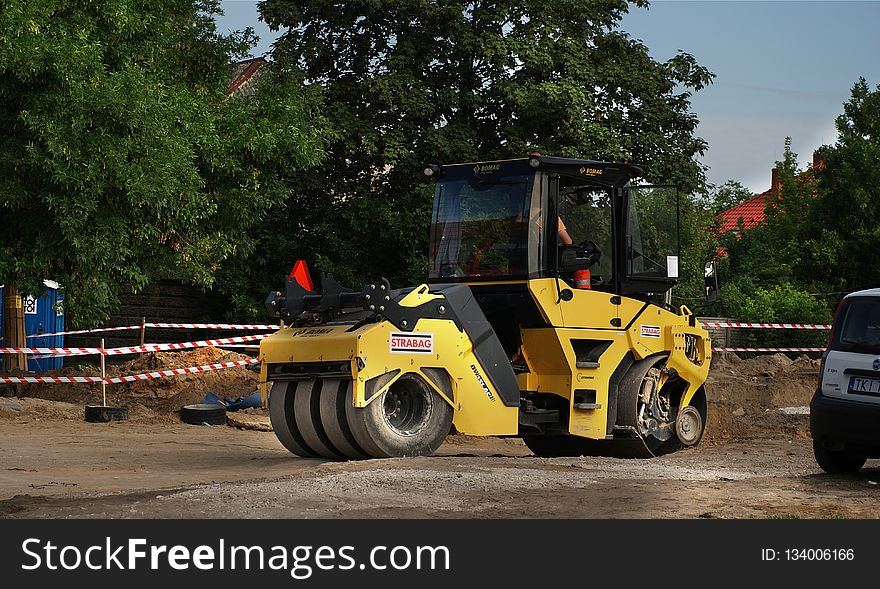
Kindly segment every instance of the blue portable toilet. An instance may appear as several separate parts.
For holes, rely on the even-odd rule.
[[[23,298],[25,321],[25,331],[28,347],[64,347],[64,335],[42,337],[38,334],[49,334],[64,331],[65,322],[64,297],[62,290],[56,282],[44,280],[45,291],[39,296],[27,296]],[[63,368],[63,357],[36,358],[29,355],[28,360],[28,370],[34,372],[42,372]],[[0,338],[4,334],[5,318],[4,289],[0,285]]]

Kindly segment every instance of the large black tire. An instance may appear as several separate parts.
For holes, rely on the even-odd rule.
[[[867,459],[867,454],[850,449],[844,448],[840,450],[831,450],[825,447],[823,442],[814,440],[813,445],[814,455],[818,465],[826,472],[830,474],[849,474],[858,472],[864,465]]]
[[[318,456],[305,442],[296,424],[294,413],[295,383],[278,381],[272,384],[269,396],[269,406],[270,420],[277,438],[291,453],[304,457],[314,457]]]
[[[617,407],[617,425],[633,427],[641,439],[647,453],[654,456],[659,456],[672,453],[682,449],[684,445],[675,434],[673,417],[671,436],[665,440],[656,437],[650,433],[641,431],[639,424],[639,397],[642,385],[650,370],[665,363],[666,355],[656,355],[636,362],[627,372],[619,385]],[[700,438],[705,428],[705,419],[703,419],[702,430],[699,434]],[[644,456],[638,455],[633,457],[640,458]]]
[[[351,403],[352,383],[350,379],[329,381],[335,383],[331,386],[324,386],[320,399],[320,420],[327,436],[335,448],[346,457],[354,460],[365,459],[370,457],[358,444],[350,428],[346,415],[346,402]]]
[[[182,422],[194,425],[226,425],[226,410],[225,406],[218,404],[194,404],[183,406],[180,410],[180,418]]]
[[[402,376],[383,393],[363,408],[353,408],[349,402],[345,408],[351,430],[360,447],[375,457],[397,457],[430,455],[437,450],[450,431],[453,417],[453,408],[418,375],[410,373]]]
[[[333,459],[346,458],[343,454],[337,450],[328,437],[321,422],[320,403],[322,397],[331,394],[334,389],[338,390],[340,383],[339,379],[320,379],[313,381],[300,381],[297,386],[293,405],[296,424],[306,445],[317,454],[323,457]]]
[[[129,412],[127,407],[101,406],[87,405],[84,411],[84,421],[92,423],[105,423],[113,421],[123,421],[128,420]]]

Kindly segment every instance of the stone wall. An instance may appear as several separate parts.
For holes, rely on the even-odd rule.
[[[139,325],[144,317],[147,322],[196,323],[218,322],[219,318],[206,315],[206,301],[210,295],[203,293],[199,288],[172,281],[161,281],[148,286],[140,293],[123,295],[120,307],[113,313],[104,326],[109,327],[116,326]],[[140,331],[107,332],[100,334],[71,335],[65,337],[65,347],[93,347],[99,345],[102,336],[105,340],[105,347],[138,345],[140,341]],[[229,331],[168,329],[148,328],[145,334],[146,343],[159,343],[193,341],[228,336]],[[123,359],[130,359],[130,356],[124,356]]]

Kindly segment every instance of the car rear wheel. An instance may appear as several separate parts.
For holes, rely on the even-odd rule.
[[[830,450],[822,441],[814,441],[813,446],[815,458],[819,466],[826,472],[830,474],[842,474],[858,472],[864,465],[868,456],[864,453],[844,447],[839,450]]]

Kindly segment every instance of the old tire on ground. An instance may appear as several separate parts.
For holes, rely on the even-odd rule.
[[[306,445],[317,454],[323,457],[333,459],[346,458],[343,454],[339,452],[329,439],[321,422],[320,407],[320,400],[325,395],[329,395],[334,389],[338,390],[340,383],[340,379],[319,379],[298,382],[293,403],[294,417],[299,431]]]
[[[225,406],[218,404],[194,404],[183,406],[180,410],[180,418],[182,422],[195,425],[225,425],[226,421],[226,410]]]
[[[334,381],[337,386],[325,387],[322,391],[320,402],[320,418],[325,432],[330,441],[337,450],[347,458],[355,460],[370,458],[369,454],[363,450],[357,442],[350,428],[346,414],[346,403],[351,403],[352,387],[352,381],[347,379]]]
[[[361,447],[374,457],[396,457],[429,455],[437,450],[450,431],[452,423],[453,408],[429,386],[420,376],[410,373],[401,377],[364,408],[353,408],[349,402],[346,409],[349,424],[356,440]]]
[[[88,405],[84,411],[84,421],[91,423],[105,423],[113,421],[124,421],[128,419],[129,413],[127,407],[102,406]]]
[[[839,474],[856,473],[863,467],[867,459],[867,455],[863,453],[845,447],[839,450],[833,450],[826,448],[823,442],[819,441],[813,441],[814,455],[818,465],[826,472],[830,474]]]
[[[271,423],[277,438],[290,452],[303,457],[315,457],[319,456],[305,443],[296,423],[294,416],[294,402],[296,383],[278,381],[273,383],[269,396],[269,410]]]

